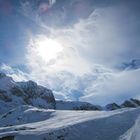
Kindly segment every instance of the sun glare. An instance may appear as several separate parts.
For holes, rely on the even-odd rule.
[[[54,59],[58,56],[58,52],[59,53],[63,50],[62,45],[58,42],[52,39],[44,38],[42,39],[40,39],[36,41],[36,46],[35,44],[36,48],[36,51],[39,56],[44,60],[47,62],[48,62],[53,59]]]

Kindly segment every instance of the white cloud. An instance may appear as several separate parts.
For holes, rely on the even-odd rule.
[[[140,88],[139,84],[140,80],[140,69],[137,70],[125,71],[115,74],[113,74],[111,78],[104,81],[97,81],[96,85],[98,86],[95,89],[95,85],[94,85],[88,89],[87,87],[87,90],[85,94],[86,95],[82,97],[81,100],[84,100],[95,103],[104,104],[104,105],[110,102],[114,102],[115,101],[119,103],[126,99],[138,97],[139,95]]]
[[[10,76],[16,81],[27,81],[29,79],[28,74],[23,72],[17,68],[13,68],[8,65],[4,64],[3,63],[0,67],[0,71],[4,72],[5,73],[9,76]]]
[[[26,57],[28,62],[27,66],[31,70],[29,75],[30,79],[34,80],[41,84],[45,85],[54,90],[57,96],[66,99],[75,99],[76,95],[72,94],[73,90],[78,91],[84,93],[78,96],[80,100],[93,102],[103,104],[114,101],[120,101],[126,98],[138,96],[139,87],[138,84],[140,80],[138,75],[140,74],[139,70],[129,71],[124,71],[122,72],[115,68],[124,62],[129,61],[135,57],[139,57],[140,49],[136,45],[140,42],[133,31],[133,16],[128,8],[123,5],[112,6],[100,8],[96,8],[89,18],[79,20],[73,27],[56,29],[50,28],[50,34],[45,36],[58,41],[63,45],[63,51],[59,54],[57,58],[47,63],[33,51],[34,43],[30,44],[27,48],[28,52]],[[38,22],[42,25],[42,23]]]

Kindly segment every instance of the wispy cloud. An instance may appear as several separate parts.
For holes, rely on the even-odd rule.
[[[81,15],[77,17],[71,18],[72,13],[71,8],[68,4],[73,5],[70,3],[61,3],[55,7],[51,7],[49,12],[45,10],[49,7],[43,7],[46,13],[39,15],[38,5],[33,5],[28,1],[22,4],[21,12],[40,26],[45,27],[45,31],[38,35],[30,35],[31,41],[26,48],[27,52],[26,57],[27,63],[26,65],[30,71],[27,75],[19,71],[13,71],[11,67],[3,66],[3,69],[9,72],[11,76],[15,77],[16,80],[20,80],[31,79],[52,89],[57,98],[88,101],[95,103],[106,104],[104,103],[115,101],[120,101],[126,98],[138,96],[139,87],[138,84],[140,80],[139,78],[140,70],[135,70],[123,71],[118,68],[124,62],[129,62],[135,58],[139,58],[140,54],[140,36],[137,30],[139,27],[139,16],[132,10],[134,5],[129,2],[127,4],[119,1],[114,4],[109,2],[101,4],[95,2],[93,6],[89,7],[89,4],[85,6],[91,9],[88,15],[85,19]],[[59,52],[57,56],[49,62],[44,61],[41,56],[39,56],[35,50],[35,44],[33,40],[38,39],[40,36],[57,41],[62,45],[63,51]],[[49,23],[56,21],[59,28],[47,24],[46,20],[49,17],[52,21]],[[53,13],[51,19],[48,14],[52,12]],[[66,26],[60,27],[60,23]],[[57,16],[59,12],[60,16]]]
[[[77,99],[76,93],[78,95],[78,99],[97,103],[106,103],[110,100],[111,101],[119,101],[125,98],[138,95],[139,88],[137,83],[140,79],[135,75],[139,75],[139,71],[121,71],[117,69],[121,64],[121,63],[129,61],[134,58],[139,56],[138,50],[137,46],[132,46],[132,41],[129,36],[125,32],[125,30],[128,34],[131,30],[132,25],[126,25],[126,21],[127,22],[131,23],[131,18],[125,18],[130,12],[128,8],[124,6],[113,6],[108,7],[96,8],[92,14],[86,19],[82,19],[71,27],[63,29],[57,29],[53,30],[51,27],[51,33],[49,37],[60,42],[63,46],[63,50],[55,60],[51,63],[46,63],[40,58],[39,58],[35,52],[31,50],[30,46],[29,44],[28,49],[29,53],[27,54],[28,62],[28,68],[29,66],[31,71],[30,75],[33,79],[44,85],[46,85],[52,89],[53,89],[57,96],[66,99]],[[123,84],[127,82],[129,84]],[[77,93],[72,91],[78,91]],[[32,43],[32,48],[34,45]],[[135,35],[132,36],[135,38]]]
[[[29,80],[29,76],[28,78],[29,75],[26,73],[22,71],[17,68],[13,68],[10,66],[5,64],[1,64],[0,69],[0,71],[5,73],[9,76],[10,76],[16,81],[25,81]]]
[[[111,75],[113,76],[108,79],[103,80],[105,81],[99,81],[90,87],[89,86],[89,90],[88,87],[85,95],[80,99],[84,101],[85,100],[91,102],[102,104],[106,104],[109,102],[113,102],[115,101],[119,103],[126,99],[133,98],[134,98],[138,97],[140,88],[139,87],[140,75],[140,71],[139,69],[137,70],[125,71]]]

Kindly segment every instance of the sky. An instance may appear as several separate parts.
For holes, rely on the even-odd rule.
[[[13,77],[15,81],[22,81],[33,80],[42,85],[53,90],[56,99],[66,100],[85,101],[95,104],[105,105],[110,102],[115,102],[120,103],[124,100],[131,98],[140,98],[140,48],[140,4],[139,0],[61,0],[0,0],[0,70]]]

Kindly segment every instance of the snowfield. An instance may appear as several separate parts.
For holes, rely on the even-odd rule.
[[[134,109],[123,109],[112,111],[73,111],[51,110],[39,109],[35,107],[24,105],[26,106],[21,106],[14,109],[0,116],[0,135],[1,139],[5,137],[9,138],[11,140],[68,140],[123,140],[139,140],[140,136],[139,130],[140,124],[140,108]]]

